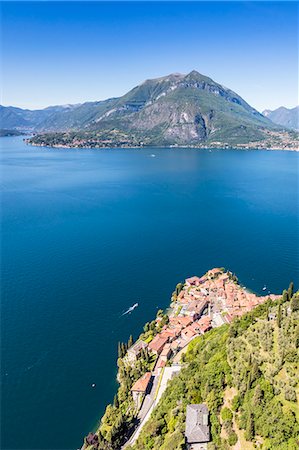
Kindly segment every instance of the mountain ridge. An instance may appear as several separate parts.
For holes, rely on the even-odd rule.
[[[287,108],[282,106],[274,110],[267,109],[262,112],[263,115],[268,118],[273,122],[279,125],[292,129],[299,130],[299,106],[292,108]]]
[[[21,110],[12,108],[8,111],[1,107],[0,116],[3,128],[13,129],[12,122],[16,117],[21,123],[21,128],[31,125],[30,131],[40,134],[32,139],[30,143],[40,145],[75,147],[148,146],[194,146],[211,145],[218,146],[255,145],[261,141],[276,143],[292,141],[293,137],[284,132],[282,127],[274,123],[251,106],[235,92],[225,87],[208,77],[194,70],[187,74],[173,73],[162,77],[146,80],[132,89],[123,96],[95,102],[87,102],[83,104],[51,107],[38,111],[27,111],[22,115]]]

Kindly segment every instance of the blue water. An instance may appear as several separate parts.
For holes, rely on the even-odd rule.
[[[117,342],[128,338],[131,332],[136,338],[144,323],[154,317],[158,307],[166,307],[175,284],[188,276],[202,273],[215,266],[224,266],[235,272],[246,286],[260,293],[265,283],[271,292],[280,292],[292,280],[299,280],[298,248],[298,153],[261,151],[156,149],[128,150],[58,150],[26,147],[19,138],[1,138],[2,236],[2,327],[2,402],[2,449],[75,449],[81,445],[83,436],[94,427],[108,402],[112,400],[116,386],[115,382]],[[123,312],[136,302],[140,305],[132,314],[122,316]]]

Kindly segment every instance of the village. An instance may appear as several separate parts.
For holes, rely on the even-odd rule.
[[[269,299],[274,301],[281,297],[268,292],[263,296],[258,296],[239,284],[237,278],[233,273],[222,268],[213,268],[201,277],[195,276],[186,279],[184,283],[179,283],[172,295],[170,306],[165,314],[162,310],[158,311],[156,319],[145,325],[144,331],[136,342],[127,346],[120,358],[122,364],[128,368],[133,368],[141,361],[145,359],[151,362],[141,377],[134,382],[130,390],[132,395],[135,421],[135,425],[127,437],[122,449],[133,446],[154,409],[158,404],[169,382],[184,367],[184,355],[190,342],[214,328],[227,324]],[[191,404],[187,406],[186,413],[185,439],[187,450],[207,450],[207,444],[210,440],[209,412],[207,406],[203,404]],[[98,435],[89,432],[82,449],[98,448]]]
[[[160,328],[159,332],[149,338],[144,339],[140,338],[128,349],[124,359],[126,364],[132,365],[147,352],[152,357],[154,361],[152,370],[145,373],[133,384],[131,391],[135,405],[138,424],[133,434],[123,447],[124,448],[135,443],[144,425],[150,416],[166,388],[168,381],[180,371],[182,366],[182,357],[190,342],[197,337],[216,327],[231,323],[233,319],[242,315],[268,299],[275,300],[279,297],[269,293],[264,296],[258,296],[239,285],[237,279],[234,274],[221,268],[214,268],[201,277],[194,276],[186,279],[184,283],[179,284],[173,294],[170,308],[167,312],[167,321],[161,328],[163,317],[157,315],[154,325],[155,329]],[[189,449],[198,450],[205,449],[210,437],[208,422],[208,412],[205,405],[191,405],[187,408],[186,429],[186,441]]]

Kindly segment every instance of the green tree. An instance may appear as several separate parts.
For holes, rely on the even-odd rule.
[[[263,394],[260,384],[256,384],[258,385],[256,386],[253,398],[253,403],[254,407],[256,407],[260,406],[261,402],[262,402]]]
[[[221,417],[224,422],[227,421],[231,422],[233,418],[233,414],[231,410],[227,407],[224,407],[221,411]]]
[[[156,318],[160,317],[163,317],[164,311],[161,309],[159,309],[156,316],[158,317]]]
[[[133,337],[131,334],[128,341],[128,348],[130,348],[133,344]]]
[[[114,401],[113,404],[115,408],[118,408],[119,407],[119,403],[117,393],[114,397]]]
[[[233,431],[231,431],[228,436],[228,442],[230,446],[234,446],[237,443],[238,439],[237,434]]]
[[[234,411],[238,411],[239,408],[241,403],[241,398],[239,394],[238,394],[234,396],[232,400],[232,410]]]
[[[182,283],[178,283],[176,286],[176,288],[175,292],[177,296],[178,296],[182,289],[183,288],[183,284]]]
[[[248,441],[252,441],[252,440],[254,436],[254,421],[253,414],[250,412],[249,411],[246,426],[245,439]]]
[[[288,291],[286,290],[284,290],[282,296],[282,302],[284,303],[288,301],[289,300]]]
[[[291,281],[288,289],[288,296],[289,300],[291,300],[293,296],[294,290],[294,283],[292,282]]]
[[[281,309],[281,305],[280,302],[278,306],[277,319],[277,325],[280,329],[281,325],[282,315]]]
[[[291,303],[291,308],[293,312],[298,311],[299,311],[299,293],[297,292],[293,297]]]

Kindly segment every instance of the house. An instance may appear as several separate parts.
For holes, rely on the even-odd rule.
[[[168,341],[168,337],[162,337],[158,334],[159,335],[156,335],[154,339],[149,343],[148,348],[153,354],[158,355],[162,352],[164,346]]]
[[[209,270],[207,274],[209,278],[213,279],[218,275],[222,273],[223,273],[222,269],[218,268],[214,268],[214,269]]]
[[[190,325],[189,325],[188,329],[190,329],[196,333],[197,334],[201,333],[200,332],[200,324],[197,323],[199,322],[194,322]]]
[[[136,361],[139,357],[141,353],[141,351],[147,348],[148,344],[145,342],[141,340],[139,340],[132,346],[128,349],[127,353],[127,357],[130,362]]]
[[[185,280],[185,282],[187,286],[187,287],[194,286],[199,286],[201,282],[199,277],[195,276],[188,278]]]
[[[188,341],[192,339],[197,333],[190,327],[192,326],[189,326],[183,330],[182,329],[181,335],[183,340],[184,338],[184,341]]]
[[[201,316],[204,311],[208,306],[209,302],[205,299],[199,299],[193,301],[188,305],[187,310],[188,311],[190,316],[194,318],[194,320],[196,320]]]
[[[152,376],[151,372],[146,372],[143,376],[136,381],[132,387],[131,390],[133,397],[133,399],[137,407],[139,408],[145,395],[149,393],[151,389],[152,383]]]
[[[192,318],[184,316],[185,317],[181,317],[177,318],[179,319],[179,324],[183,326],[184,327],[185,327],[189,326],[192,322],[193,321]]]
[[[207,331],[211,329],[211,318],[208,316],[202,316],[198,321],[197,323],[199,327],[200,332],[203,334]]]
[[[98,446],[98,435],[94,433],[90,432],[86,438],[86,444],[89,445],[93,445]]]
[[[178,352],[180,348],[180,345],[178,340],[173,341],[171,344],[171,348],[170,346],[172,353],[174,353],[174,354]]]
[[[185,437],[188,450],[200,450],[206,448],[205,444],[210,441],[209,414],[207,406],[203,404],[192,404],[187,406],[186,414],[186,418]]]
[[[225,321],[229,324],[233,321],[233,316],[231,314],[227,313],[223,316],[223,317]]]
[[[160,358],[162,357],[160,356],[155,367],[155,369],[161,369],[166,366],[166,361]]]
[[[166,362],[170,357],[172,352],[171,347],[171,346],[168,342],[164,347],[160,355],[160,359]]]
[[[160,337],[164,338],[168,338],[168,342],[172,342],[177,336],[177,331],[174,329],[167,328],[160,333]]]

